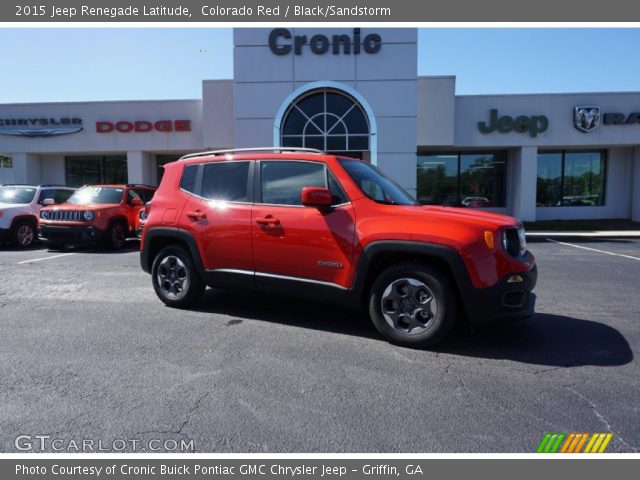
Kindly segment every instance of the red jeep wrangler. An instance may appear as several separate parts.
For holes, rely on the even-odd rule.
[[[537,271],[533,257],[526,249],[524,229],[518,220],[507,216],[462,208],[421,206],[397,184],[367,162],[301,149],[248,149],[191,154],[165,166],[165,173],[148,213],[141,240],[141,267],[151,275],[154,288],[161,301],[172,307],[189,307],[200,299],[207,285],[218,288],[245,287],[288,295],[299,295],[367,310],[376,328],[390,341],[407,346],[431,346],[443,338],[451,328],[460,312],[474,326],[493,319],[522,318],[533,314]]]
[[[144,185],[129,184],[125,185],[99,185],[85,186],[79,189],[64,203],[60,205],[42,208],[38,225],[40,238],[52,248],[60,247],[65,244],[96,243],[101,242],[110,249],[121,249],[125,244],[126,238],[135,235],[135,227],[139,213],[145,203],[149,201],[155,192],[155,187]]]

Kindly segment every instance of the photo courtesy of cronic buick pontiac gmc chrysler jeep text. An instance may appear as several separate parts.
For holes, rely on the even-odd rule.
[[[153,196],[156,188],[146,185],[129,184],[125,185],[101,185],[85,186],[77,190],[64,204],[40,209],[39,237],[48,244],[50,248],[59,248],[67,244],[100,243],[111,249],[119,249],[125,246],[126,237],[134,237],[140,211]]]
[[[367,310],[376,328],[388,340],[406,346],[432,346],[450,331],[457,318],[465,318],[473,326],[494,320],[529,317],[533,312],[537,271],[533,256],[527,250],[522,224],[512,217],[464,208],[420,206],[408,193],[367,162],[304,149],[273,149],[269,148],[208,152],[188,155],[165,166],[165,173],[148,211],[141,240],[141,266],[149,274],[158,297],[169,306],[187,308],[199,300],[207,286],[252,288],[284,295],[298,295]]]

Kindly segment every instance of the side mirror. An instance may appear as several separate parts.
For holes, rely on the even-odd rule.
[[[317,187],[304,187],[301,191],[301,201],[304,206],[322,208],[330,207],[333,201],[333,197],[329,189]]]
[[[137,198],[133,198],[130,202],[130,205],[133,206],[140,206],[144,205],[144,203],[141,199]]]
[[[42,201],[42,205],[46,206],[55,205],[55,200],[52,198],[46,198]]]

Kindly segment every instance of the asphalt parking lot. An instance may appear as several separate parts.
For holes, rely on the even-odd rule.
[[[327,306],[252,294],[209,290],[196,311],[180,311],[165,307],[155,296],[149,278],[139,267],[136,245],[119,254],[83,249],[52,253],[41,247],[27,251],[0,249],[0,451],[17,453],[16,436],[49,435],[66,451],[76,451],[69,446],[87,439],[103,442],[103,448],[119,450],[113,439],[140,440],[138,452],[153,440],[193,440],[191,447],[201,452],[533,452],[545,432],[615,432],[607,452],[631,452],[640,449],[640,370],[637,358],[640,346],[640,239],[562,240],[565,244],[541,240],[529,244],[539,264],[538,309],[535,318],[470,335],[458,331],[436,351],[418,351],[390,345],[362,318]]]

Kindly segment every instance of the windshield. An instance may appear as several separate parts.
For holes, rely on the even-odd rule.
[[[29,204],[33,199],[37,189],[32,187],[5,186],[0,188],[0,203],[15,204]]]
[[[339,162],[363,193],[369,198],[377,203],[393,205],[415,205],[417,204],[411,195],[373,166],[363,161],[344,159],[340,159]]]
[[[124,190],[123,188],[105,187],[83,187],[76,191],[67,201],[69,203],[82,205],[85,204],[116,204],[122,201]]]

